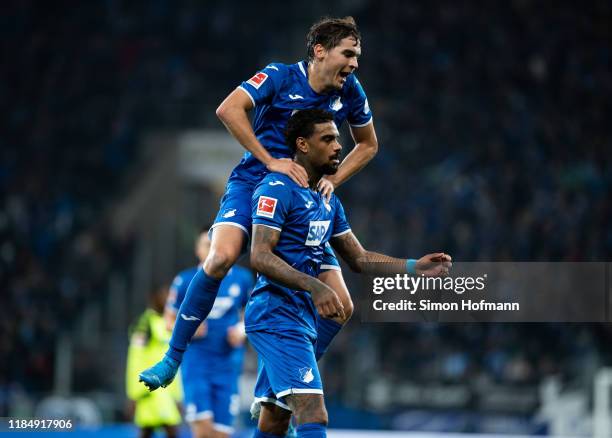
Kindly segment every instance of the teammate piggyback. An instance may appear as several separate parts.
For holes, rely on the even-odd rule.
[[[228,130],[248,152],[231,174],[213,227],[211,249],[202,269],[198,270],[190,284],[179,312],[193,316],[191,320],[178,319],[174,328],[169,349],[161,362],[141,373],[140,378],[151,390],[168,384],[174,377],[190,340],[201,322],[206,318],[212,307],[222,279],[241,254],[249,238],[251,229],[251,198],[256,185],[271,171],[286,175],[301,187],[308,187],[308,174],[300,164],[292,160],[292,151],[286,144],[284,133],[290,115],[305,109],[321,109],[331,112],[336,126],[348,121],[355,146],[339,166],[337,173],[320,179],[316,189],[329,200],[334,189],[364,167],[376,153],[378,145],[366,96],[354,73],[358,66],[358,58],[361,54],[361,37],[353,18],[324,18],[311,27],[307,37],[308,60],[289,65],[272,63],[243,83],[224,100],[217,110],[217,114]],[[318,320],[317,358],[321,356],[352,313],[353,305],[336,257],[328,246],[318,278],[336,292],[345,309],[342,317]],[[249,121],[248,112],[254,109],[253,124]]]

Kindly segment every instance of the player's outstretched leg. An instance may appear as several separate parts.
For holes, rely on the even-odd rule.
[[[337,269],[330,269],[321,272],[318,278],[335,291],[344,307],[345,319],[339,317],[332,319],[324,318],[318,315],[317,338],[315,357],[318,361],[326,351],[332,341],[352,315],[354,307],[349,291],[343,278],[341,270]]]
[[[238,258],[245,242],[245,233],[239,228],[229,225],[219,225],[213,229],[210,251],[202,269],[198,270],[191,282],[178,312],[168,351],[162,360],[139,375],[140,380],[152,391],[160,387],[165,387],[174,379],[186,348],[198,327],[210,313],[217,295],[221,281],[228,271]]]

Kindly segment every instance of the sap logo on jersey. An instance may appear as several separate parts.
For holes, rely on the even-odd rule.
[[[259,89],[260,86],[265,82],[268,77],[267,73],[259,72],[247,81],[248,84],[252,85],[255,89]]]
[[[330,221],[326,220],[327,221],[310,221],[308,235],[304,245],[308,246],[316,246],[320,245],[322,240],[329,229]]]
[[[277,199],[261,195],[259,198],[257,211],[255,215],[270,218],[274,218],[275,209],[277,204]]]

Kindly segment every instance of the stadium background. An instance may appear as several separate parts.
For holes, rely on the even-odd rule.
[[[356,177],[339,189],[354,231],[368,247],[393,254],[414,256],[442,248],[457,260],[606,261],[612,252],[610,115],[612,98],[611,51],[612,8],[609,2],[420,2],[354,0],[331,2],[109,1],[101,2],[6,1],[0,16],[3,49],[0,127],[0,277],[3,291],[0,309],[0,417],[71,416],[88,425],[125,423],[124,369],[128,324],[143,310],[147,293],[157,282],[170,281],[176,270],[192,264],[192,237],[200,225],[213,217],[224,178],[231,144],[213,110],[235,86],[271,61],[291,63],[304,57],[304,37],[310,24],[323,15],[354,15],[363,34],[363,53],[358,73],[373,109],[380,147],[377,157]],[[580,436],[589,434],[593,375],[610,362],[612,332],[606,324],[361,324],[358,297],[366,291],[357,277],[346,275],[357,306],[354,318],[333,345],[322,365],[332,427],[530,434],[559,431]],[[254,373],[251,357],[246,379]]]

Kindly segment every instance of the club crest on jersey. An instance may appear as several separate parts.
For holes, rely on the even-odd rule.
[[[308,234],[305,243],[306,246],[316,246],[320,245],[327,232],[329,228],[330,220],[323,221],[310,221]]]
[[[258,73],[248,80],[247,83],[251,85],[256,89],[259,89],[262,84],[267,80],[268,76],[267,74],[262,72],[258,72]]]
[[[275,210],[277,203],[277,199],[261,195],[259,198],[257,211],[255,215],[270,218],[274,217]]]
[[[341,101],[341,97],[340,96],[336,96],[338,97],[333,98],[329,105],[330,109],[337,112],[338,111],[343,107],[343,105]]]
[[[299,369],[300,379],[305,383],[309,383],[313,381],[314,379],[314,375],[312,371],[312,368],[308,368],[304,367]]]

